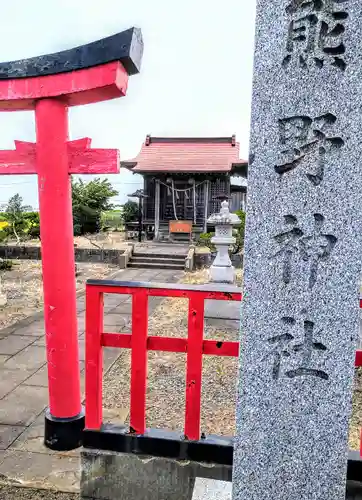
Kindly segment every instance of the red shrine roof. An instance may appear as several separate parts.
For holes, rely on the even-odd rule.
[[[137,157],[129,161],[121,162],[121,166],[125,167],[136,173],[175,172],[198,172],[202,173],[207,172],[230,172],[236,167],[247,167],[247,161],[239,159],[239,143],[236,141],[235,136],[218,138],[214,137],[206,138],[162,137],[152,137],[148,135]]]

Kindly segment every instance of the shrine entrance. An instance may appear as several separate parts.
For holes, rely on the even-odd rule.
[[[91,150],[89,138],[69,142],[68,125],[68,107],[93,103],[120,97],[126,94],[129,76],[139,72],[143,50],[142,36],[139,29],[132,28],[121,33],[83,46],[57,53],[0,64],[0,111],[35,111],[37,144],[15,141],[16,150],[0,151],[0,174],[36,174],[38,178],[39,205],[44,301],[44,316],[48,371],[49,408],[45,417],[45,446],[55,450],[71,450],[81,445],[84,424],[84,413],[81,401],[79,357],[77,321],[74,246],[70,174],[119,173],[119,154],[117,150]]]

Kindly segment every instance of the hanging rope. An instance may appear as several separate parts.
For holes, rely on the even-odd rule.
[[[176,208],[175,195],[174,181],[173,179],[171,180],[172,198],[174,214],[174,217],[177,222],[179,220],[177,216]]]
[[[196,194],[196,188],[200,187],[207,181],[205,180],[197,184],[193,181],[193,186],[188,188],[175,188],[173,179],[171,179],[171,189],[169,184],[166,184],[161,181],[158,182],[166,187],[168,195],[170,194],[170,188],[171,190],[173,207],[174,217],[177,222],[179,220],[177,216],[176,205],[176,199],[179,199],[179,193],[182,192],[185,194],[185,198],[189,200],[188,192],[192,190],[193,192],[193,217],[195,226],[197,221],[197,217]]]
[[[173,180],[171,180],[171,184],[171,189],[173,189],[177,192],[184,192],[193,190],[193,188],[192,186],[188,188],[176,188],[172,187],[173,186],[174,186]],[[169,191],[170,187],[168,184],[164,183],[161,181],[159,181],[162,185],[168,188]],[[196,187],[202,186],[206,181],[207,180],[203,181],[198,184],[196,184]]]

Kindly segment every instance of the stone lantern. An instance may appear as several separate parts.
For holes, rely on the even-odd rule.
[[[215,245],[217,252],[216,257],[210,269],[210,279],[212,282],[225,283],[234,283],[235,279],[235,270],[231,262],[229,255],[229,247],[237,242],[233,234],[233,226],[240,225],[240,218],[235,214],[230,213],[229,208],[229,204],[226,200],[221,203],[221,209],[219,213],[211,215],[208,221],[209,224],[215,226],[215,235],[210,241]]]

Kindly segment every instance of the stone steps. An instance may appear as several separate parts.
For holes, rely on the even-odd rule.
[[[154,259],[171,260],[169,259],[176,260],[181,262],[185,262],[184,261],[186,257],[186,254],[174,254],[154,253],[138,252],[138,251],[133,254],[132,258],[143,258],[147,259],[148,258]],[[170,251],[171,253],[171,248]]]
[[[127,267],[133,268],[144,269],[156,269],[179,270],[185,270],[185,255],[177,255],[156,253],[136,252],[132,257]]]
[[[149,256],[145,257],[137,255],[132,256],[132,262],[137,263],[158,263],[162,264],[165,263],[177,265],[184,265],[185,259],[184,257],[180,258],[179,258],[172,256],[172,258],[168,258],[166,259],[161,257],[157,257]]]
[[[182,265],[179,265],[166,263],[150,262],[144,263],[146,262],[135,262],[131,261],[128,265],[129,268],[146,269],[156,269],[177,270],[184,270],[186,266]]]

